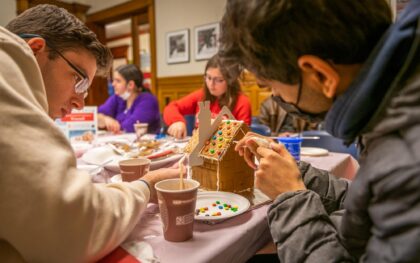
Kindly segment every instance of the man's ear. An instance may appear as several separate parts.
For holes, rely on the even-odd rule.
[[[32,38],[27,41],[28,44],[32,50],[35,56],[39,53],[45,51],[46,49],[46,42],[43,38],[37,37],[33,38]]]
[[[325,96],[329,98],[333,98],[336,94],[339,82],[340,82],[340,77],[338,73],[330,64],[323,60],[318,57],[310,55],[304,55],[298,58],[298,65],[302,72],[302,77],[311,82],[311,85],[313,85],[324,93]]]

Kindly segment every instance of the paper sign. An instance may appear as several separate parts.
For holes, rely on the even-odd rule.
[[[97,106],[87,106],[80,110],[73,110],[71,114],[68,114],[62,118],[56,120],[56,124],[71,141],[91,141],[97,133]]]

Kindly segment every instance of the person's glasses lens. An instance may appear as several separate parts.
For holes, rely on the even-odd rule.
[[[86,93],[89,87],[89,80],[86,78],[84,78],[78,82],[75,87],[76,94],[77,93],[79,94]]]

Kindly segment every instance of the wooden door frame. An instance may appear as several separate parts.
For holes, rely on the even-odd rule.
[[[132,29],[139,25],[147,23],[149,24],[150,43],[151,61],[151,86],[152,92],[156,93],[156,76],[157,72],[156,67],[157,63],[156,54],[155,9],[154,4],[154,0],[133,0],[88,15],[86,21],[88,25],[94,25],[92,29],[103,27],[103,33],[106,24],[114,22],[131,17],[132,23]],[[140,65],[139,61],[140,57],[139,46],[134,44],[135,43],[139,43],[138,29],[134,33],[133,30],[131,36],[133,40],[133,60],[134,64]],[[106,39],[102,40],[106,42]],[[105,38],[104,34],[102,37]]]

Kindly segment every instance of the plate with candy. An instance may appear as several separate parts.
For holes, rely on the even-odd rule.
[[[247,211],[250,206],[250,202],[244,197],[237,194],[232,193],[228,192],[212,191],[199,191],[197,194],[196,208],[195,213],[195,220],[204,221],[214,221],[227,219],[241,214]]]

